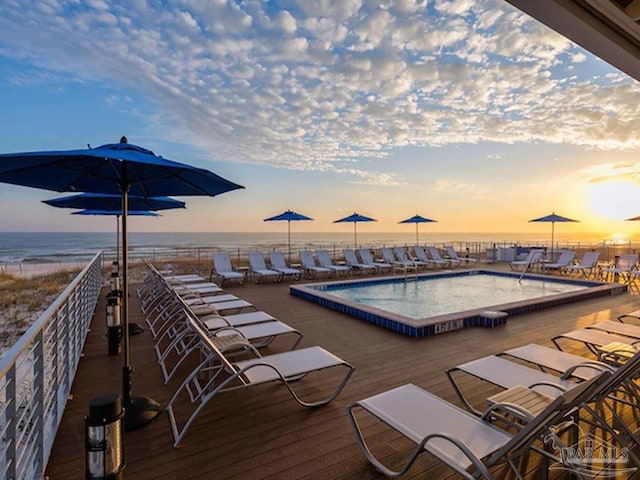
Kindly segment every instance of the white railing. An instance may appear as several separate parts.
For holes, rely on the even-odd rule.
[[[102,281],[101,260],[102,254],[98,253],[55,301],[0,360],[0,478],[17,480],[42,478],[65,407],[100,292]]]

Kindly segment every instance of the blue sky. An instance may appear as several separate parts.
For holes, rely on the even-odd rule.
[[[165,157],[207,168],[247,188],[214,198],[187,199],[187,210],[164,213],[161,219],[141,220],[134,229],[152,231],[270,231],[274,226],[261,220],[290,208],[315,218],[299,228],[305,231],[341,231],[332,221],[355,211],[377,218],[376,232],[406,229],[396,222],[416,213],[439,220],[429,230],[444,232],[531,232],[548,230],[526,220],[554,212],[582,220],[575,230],[633,234],[635,225],[622,219],[640,214],[640,197],[635,153],[640,142],[640,90],[636,82],[502,1],[359,1],[355,0],[253,1],[133,1],[121,2],[57,0],[34,2],[14,0],[0,3],[0,152],[82,148],[115,142],[123,135]],[[112,230],[112,219],[75,217],[39,203],[56,193],[0,184],[0,212],[3,231]]]

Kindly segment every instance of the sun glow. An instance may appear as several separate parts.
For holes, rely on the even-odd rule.
[[[589,199],[590,207],[595,215],[611,220],[624,220],[628,218],[640,215],[640,186],[636,183],[625,181],[606,181],[608,182],[594,183],[589,185]]]

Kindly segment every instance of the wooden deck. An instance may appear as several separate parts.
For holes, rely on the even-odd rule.
[[[472,328],[419,339],[409,338],[290,296],[287,284],[229,286],[228,290],[305,333],[300,346],[320,345],[354,365],[356,371],[340,396],[328,406],[314,410],[304,409],[291,399],[286,389],[276,383],[228,393],[209,403],[193,425],[179,448],[175,450],[166,412],[141,429],[125,434],[126,478],[145,479],[264,479],[279,480],[324,479],[360,480],[384,478],[370,466],[358,448],[344,409],[346,404],[405,383],[414,383],[447,400],[459,404],[444,374],[445,369],[479,357],[532,342],[550,346],[549,337],[575,328],[610,319],[639,307],[638,296],[629,294],[590,300],[541,312],[510,318],[507,325],[493,329]],[[46,472],[50,479],[84,478],[84,419],[90,399],[101,394],[121,391],[121,357],[108,357],[105,333],[104,298],[99,304],[73,387],[73,398],[69,401]],[[177,384],[164,386],[152,349],[151,334],[145,332],[131,338],[134,396],[149,396],[165,405]],[[396,465],[408,452],[405,443],[392,431],[378,429],[373,431],[374,446]],[[448,468],[424,454],[403,478],[442,479],[458,477]],[[142,323],[134,287],[131,294],[131,320]],[[478,387],[476,398],[479,406],[493,390]],[[284,346],[276,342],[264,353],[279,351]],[[306,386],[303,379],[295,387],[312,390],[318,385]]]

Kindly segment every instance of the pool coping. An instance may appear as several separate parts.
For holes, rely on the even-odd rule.
[[[505,323],[508,317],[537,311],[587,299],[627,293],[628,285],[581,279],[559,277],[530,273],[523,275],[525,279],[549,280],[582,285],[589,288],[578,291],[561,293],[542,297],[473,309],[419,319],[415,319],[334,296],[326,291],[318,290],[317,287],[336,285],[349,285],[367,283],[394,283],[399,280],[412,282],[414,278],[435,277],[443,277],[482,274],[519,278],[522,273],[514,272],[506,272],[476,268],[477,269],[444,270],[436,272],[427,272],[411,276],[397,275],[381,277],[368,277],[364,279],[332,280],[290,286],[290,295],[310,301],[327,308],[341,312],[402,334],[414,337],[421,337],[474,326],[494,327]],[[509,316],[497,321],[483,317],[482,313],[490,310],[506,312]]]

